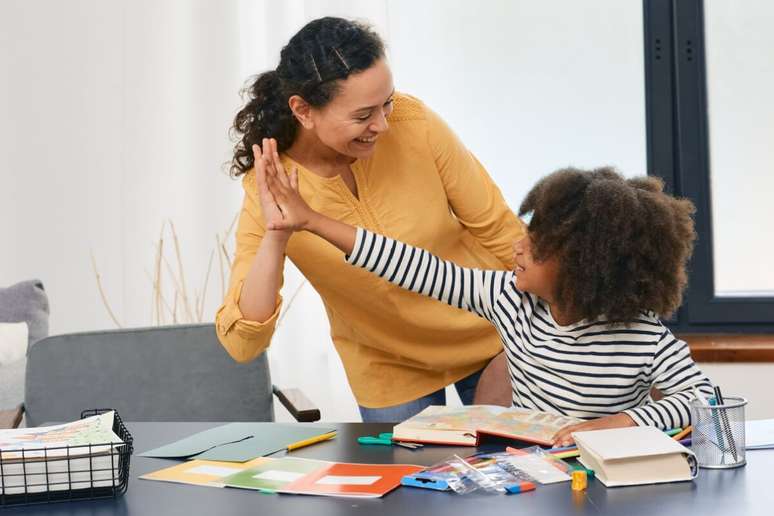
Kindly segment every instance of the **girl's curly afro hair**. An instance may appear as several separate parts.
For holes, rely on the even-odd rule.
[[[623,178],[614,168],[605,167],[587,171],[571,168],[559,170],[543,178],[527,195],[519,209],[520,216],[533,211],[528,231],[535,260],[539,261],[555,256],[560,259],[555,298],[561,308],[583,319],[592,320],[603,317],[612,322],[633,321],[643,310],[650,310],[663,317],[668,317],[680,306],[683,290],[687,282],[686,265],[691,253],[696,235],[692,218],[695,208],[689,200],[676,198],[664,193],[662,180],[652,177]]]

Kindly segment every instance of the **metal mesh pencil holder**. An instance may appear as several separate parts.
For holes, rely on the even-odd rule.
[[[133,451],[133,439],[117,412],[114,412],[113,432],[124,442],[121,446],[110,443],[14,450],[21,453],[21,460],[4,460],[0,449],[0,511],[7,507],[69,501],[114,498],[124,494],[128,487],[130,458]],[[81,419],[106,412],[111,409],[96,409],[82,412]]]
[[[701,401],[694,399],[691,403],[692,428],[691,447],[696,455],[699,466],[703,468],[725,469],[739,467],[746,464],[745,451],[745,407],[747,403],[746,398],[726,396],[723,404],[707,405]]]

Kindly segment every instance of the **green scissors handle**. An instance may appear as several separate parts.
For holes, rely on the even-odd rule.
[[[392,437],[392,433],[382,433],[377,436],[379,437],[367,436],[362,436],[357,439],[358,443],[362,444],[381,445],[385,445],[389,446],[393,444]]]

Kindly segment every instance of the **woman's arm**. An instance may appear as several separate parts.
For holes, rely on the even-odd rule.
[[[239,308],[245,319],[258,322],[264,322],[269,319],[276,309],[276,297],[281,287],[287,238],[278,232],[270,231],[262,238],[249,270],[243,281],[240,298],[238,304]]]
[[[292,232],[288,231],[266,231],[265,224],[281,216],[265,182],[265,164],[276,150],[267,139],[263,144],[266,152],[262,152],[258,146],[254,146],[255,170],[246,176],[243,182],[245,189],[245,199],[237,231],[237,249],[231,272],[230,287],[223,304],[216,314],[216,330],[219,340],[234,359],[240,362],[250,361],[263,352],[270,343],[282,302],[279,291],[282,286],[284,259],[287,242]]]
[[[239,305],[240,310],[246,319],[258,322],[264,322],[272,315],[276,307],[276,298],[280,288],[286,247],[292,232],[285,230],[277,230],[264,233],[250,268],[244,280]],[[257,192],[260,203],[262,215],[267,225],[281,219],[282,215],[267,185],[266,178],[267,169],[273,161],[275,156],[279,159],[275,139],[263,139],[263,150],[257,145],[253,145]]]
[[[483,166],[465,146],[443,120],[429,108],[425,107],[428,142],[447,196],[450,208],[459,221],[477,240],[481,245],[493,254],[509,269],[513,268],[511,248],[512,244],[524,236],[524,227],[506,203],[500,191]]]

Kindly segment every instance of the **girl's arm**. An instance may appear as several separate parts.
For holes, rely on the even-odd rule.
[[[707,398],[714,396],[710,381],[693,360],[686,342],[675,337],[668,328],[664,328],[656,349],[651,374],[651,384],[665,396],[657,401],[650,401],[641,406],[625,411],[639,425],[655,426],[662,429],[685,427],[691,423],[690,410],[690,403],[695,397],[694,386]]]
[[[296,171],[286,176],[277,155],[271,170],[267,172],[267,184],[282,214],[282,218],[269,224],[269,230],[310,231],[328,241],[344,252],[349,263],[363,268],[401,287],[436,299],[453,306],[473,312],[492,321],[495,301],[513,278],[513,273],[509,271],[486,271],[461,267],[451,262],[442,260],[429,252],[383,236],[332,219],[311,209],[298,193],[298,180]]]
[[[616,414],[569,426],[562,429],[553,437],[553,446],[565,446],[573,442],[571,434],[574,432],[631,426],[654,426],[660,429],[684,428],[691,424],[690,403],[695,398],[697,390],[707,398],[714,396],[711,383],[692,359],[686,343],[674,337],[668,329],[664,328],[658,342],[651,370],[651,386],[656,388],[665,396],[658,400],[650,400],[637,407]]]

